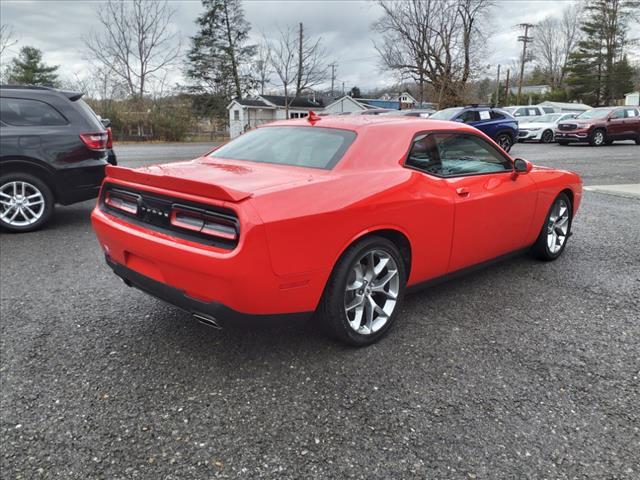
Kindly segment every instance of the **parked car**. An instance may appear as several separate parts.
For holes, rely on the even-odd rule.
[[[609,145],[618,140],[635,140],[636,144],[640,145],[640,108],[631,106],[624,107],[607,107],[595,108],[579,115],[570,121],[564,121],[559,123],[555,132],[555,137],[560,145],[566,145],[571,142],[587,142],[593,146]]]
[[[110,135],[93,111],[81,98],[83,93],[62,91],[44,87],[2,86],[0,90],[0,227],[8,231],[21,232],[31,231],[42,227],[49,219],[56,203],[67,205],[97,197],[107,163]]]
[[[407,117],[318,116],[311,113],[308,119],[284,120],[261,126],[195,160],[133,169],[109,166],[99,202],[92,214],[92,223],[109,265],[126,283],[180,307],[204,323],[217,327],[251,319],[265,324],[283,316],[307,317],[314,313],[340,341],[359,346],[370,344],[385,335],[399,314],[406,291],[524,248],[543,260],[553,260],[562,254],[570,237],[572,220],[580,203],[582,191],[580,176],[563,170],[539,169],[524,159],[514,159],[478,129],[458,123]]]
[[[465,107],[454,107],[441,110],[431,115],[428,119],[447,120],[465,123],[478,129],[490,137],[507,152],[509,151],[518,137],[518,122],[508,113],[499,109],[485,106],[469,106]]]
[[[518,140],[521,141],[534,140],[543,143],[550,143],[554,141],[554,133],[559,122],[577,117],[578,113],[552,113],[550,114],[546,114],[528,122],[520,123],[519,121],[519,133]]]
[[[392,110],[384,113],[381,115],[402,116],[409,116],[416,117],[427,118],[437,111],[436,110],[430,109],[405,109],[403,110]]]
[[[503,110],[509,113],[517,119],[519,123],[527,121],[532,121],[536,118],[544,115],[550,113],[555,113],[555,109],[553,107],[545,106],[534,106],[530,105],[526,106],[521,105],[519,106],[512,106],[504,107]]]

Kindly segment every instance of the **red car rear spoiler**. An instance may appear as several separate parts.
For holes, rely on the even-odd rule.
[[[251,197],[251,193],[237,190],[222,186],[206,183],[191,179],[152,173],[116,166],[106,165],[106,177],[128,182],[151,186],[172,191],[196,195],[209,198],[232,202],[239,202],[247,198]]]

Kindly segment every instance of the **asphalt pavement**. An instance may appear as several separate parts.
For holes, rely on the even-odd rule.
[[[197,322],[179,310],[124,285],[105,264],[88,220],[93,201],[58,209],[48,229],[24,235],[0,234],[0,477],[10,479],[492,479],[639,479],[640,471],[640,200],[587,191],[566,251],[557,262],[542,263],[523,256],[407,297],[402,314],[386,339],[366,349],[351,349],[326,338],[313,323],[253,329],[216,331]],[[576,169],[589,185],[640,183],[640,148],[632,144],[599,148],[518,144],[512,153],[545,165]],[[128,166],[195,157],[209,148],[206,144],[116,146],[121,163]]]

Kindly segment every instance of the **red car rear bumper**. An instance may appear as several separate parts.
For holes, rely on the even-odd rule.
[[[127,283],[188,311],[214,317],[221,324],[242,319],[268,320],[285,315],[307,316],[314,311],[324,288],[324,276],[312,273],[290,276],[278,276],[273,272],[263,226],[258,224],[245,230],[238,246],[230,251],[203,246],[184,241],[128,223],[104,212],[97,206],[92,213],[92,224],[111,268]]]

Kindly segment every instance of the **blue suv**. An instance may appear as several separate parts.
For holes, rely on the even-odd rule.
[[[461,122],[477,128],[491,138],[506,151],[508,152],[518,137],[518,122],[514,117],[505,111],[487,106],[471,105],[473,106],[446,108],[435,113],[427,118],[432,119],[455,121]]]

